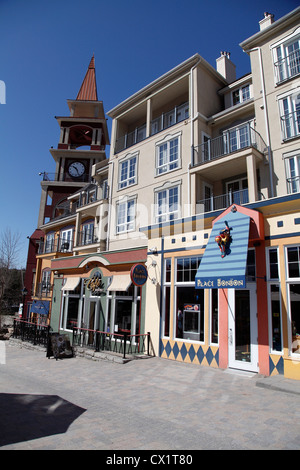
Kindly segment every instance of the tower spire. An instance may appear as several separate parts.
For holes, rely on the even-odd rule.
[[[93,101],[98,101],[96,81],[95,70],[95,66],[94,53],[93,55],[81,86],[77,96],[76,100]]]

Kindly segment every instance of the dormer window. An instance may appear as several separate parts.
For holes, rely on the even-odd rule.
[[[241,87],[237,89],[232,92],[232,102],[233,106],[246,101],[250,99],[250,85],[248,84],[246,85]]]

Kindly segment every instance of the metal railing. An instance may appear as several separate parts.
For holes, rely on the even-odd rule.
[[[38,254],[43,254],[59,252],[62,253],[70,253],[72,252],[74,243],[72,239],[68,240],[67,240],[63,238],[54,238],[56,239],[45,241],[40,243],[38,251]]]
[[[235,152],[251,147],[256,149],[262,154],[266,152],[267,146],[266,144],[258,132],[253,129],[247,122],[246,124],[226,131],[220,136],[213,139],[209,139],[201,145],[193,147],[193,166],[205,164],[211,161],[228,155]]]
[[[295,176],[293,177],[287,178],[288,194],[297,193],[295,192],[300,192],[300,176]]]
[[[186,103],[176,106],[171,110],[162,114],[154,119],[150,122],[151,128],[150,135],[153,135],[178,123],[188,118],[189,116],[189,110],[188,101]],[[146,129],[146,123],[133,131],[124,135],[119,137],[116,141],[115,146],[115,154],[147,138]]]
[[[276,82],[278,83],[282,81],[286,80],[300,73],[300,50],[294,51],[286,57],[279,60],[274,64],[275,66]]]
[[[41,345],[46,347],[48,343],[49,332],[51,327],[48,325],[43,325],[33,322],[31,322],[19,319],[14,319],[13,338],[20,339],[23,341],[29,342],[35,345]]]
[[[249,197],[248,188],[243,190],[230,192],[229,193],[216,196],[213,195],[209,198],[204,199],[197,201],[197,208],[196,210],[197,214],[209,212],[211,211],[224,209],[228,207],[233,204],[243,205],[249,203]]]
[[[51,293],[53,289],[53,285],[52,285],[49,283],[40,282],[42,283],[38,283],[37,288],[35,292],[35,296],[40,297],[51,297]]]
[[[281,122],[283,135],[283,139],[287,139],[295,137],[300,135],[300,109],[298,110],[283,116],[281,116]]]
[[[98,236],[95,235],[93,230],[86,230],[88,231],[83,231],[78,233],[78,239],[77,246],[84,246],[89,245],[95,243],[97,243],[99,239]]]
[[[112,333],[89,329],[84,328],[74,327],[73,330],[72,346],[75,347],[91,348],[98,352],[103,351],[107,351],[119,354],[125,359],[127,355],[136,354],[153,355],[151,351],[151,346],[150,333],[133,335],[126,333]]]
[[[70,176],[69,173],[65,172],[61,174],[58,173],[40,172],[39,175],[42,176],[42,181],[47,181],[51,182],[58,181],[79,182],[88,182],[92,179],[88,173],[84,173],[84,174],[80,176],[75,178]]]

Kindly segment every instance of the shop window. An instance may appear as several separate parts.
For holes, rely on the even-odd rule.
[[[277,248],[272,248],[268,250],[269,262],[269,279],[277,279],[279,278],[278,259],[278,253]]]
[[[256,273],[255,254],[255,250],[253,249],[249,249],[248,251],[246,269],[246,278],[248,282],[254,282],[256,279]]]
[[[271,341],[271,345],[272,351],[281,352],[282,350],[282,338],[281,317],[280,286],[277,284],[270,284],[269,288],[270,304],[271,326],[271,334],[272,336]]]
[[[163,335],[167,337],[171,336],[170,335],[170,302],[171,280],[171,271],[172,263],[170,258],[166,259],[165,260],[165,276],[164,287],[164,291],[163,318]]]
[[[212,344],[218,344],[218,289],[211,289],[211,338],[210,340]]]
[[[290,324],[290,330],[291,344],[290,349],[291,353],[296,353],[300,358],[300,246],[286,247],[287,267],[287,271],[288,301]]]
[[[70,291],[63,291],[62,309],[61,324],[60,328],[64,330],[70,330],[72,331],[74,327],[81,327],[81,310],[83,293],[82,292],[82,283],[81,281],[74,290]]]
[[[201,260],[201,256],[190,257],[178,258],[176,261],[175,291],[176,305],[176,318],[174,322],[175,326],[175,330],[174,334],[176,338],[180,338],[193,341],[204,341],[204,290],[200,289],[195,289],[195,276]]]
[[[139,333],[140,325],[140,288],[131,285],[127,292],[113,292],[113,294],[108,296],[107,312],[106,319],[107,330],[112,333],[134,335]]]

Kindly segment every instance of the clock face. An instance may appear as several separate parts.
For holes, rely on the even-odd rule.
[[[83,175],[85,171],[85,169],[84,165],[80,162],[74,162],[69,165],[68,171],[71,176],[77,178],[75,177],[79,177]]]

